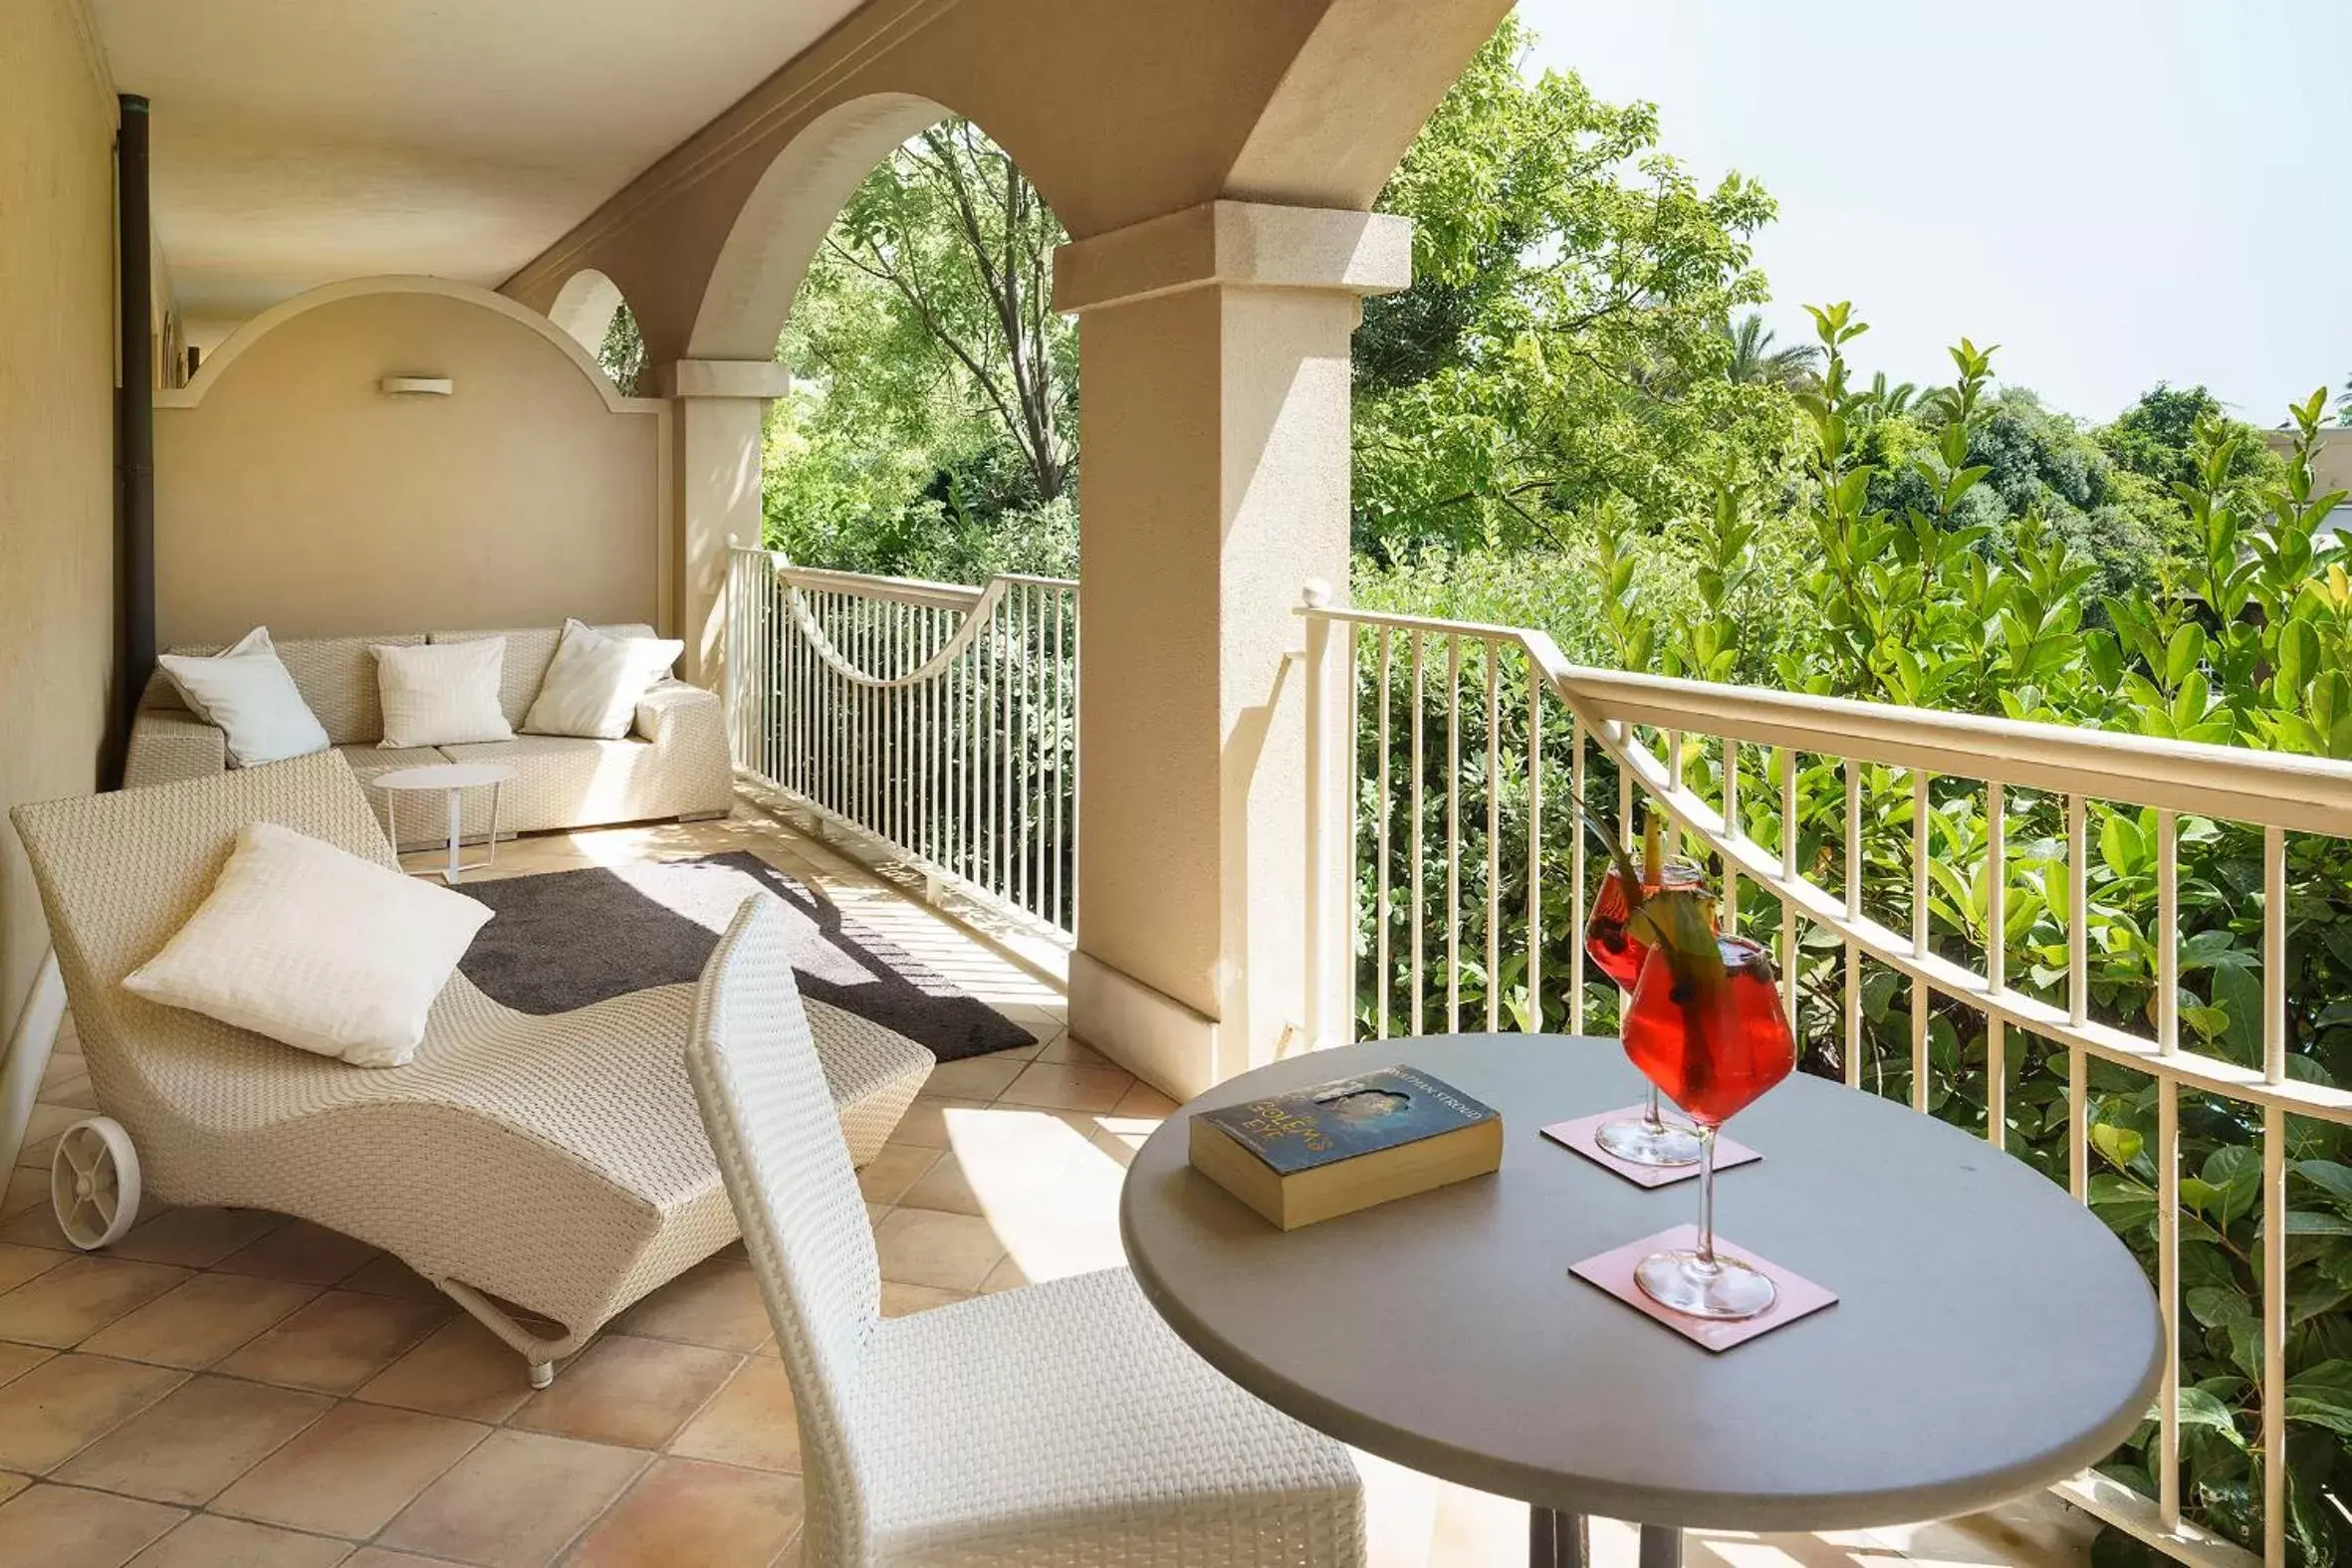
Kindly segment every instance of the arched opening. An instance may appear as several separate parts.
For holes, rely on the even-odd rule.
[[[550,320],[590,353],[623,396],[641,393],[646,349],[635,319],[617,285],[599,270],[584,269],[568,280],[549,309]]]
[[[895,143],[849,193],[808,257],[774,353],[792,372],[792,389],[772,406],[764,438],[763,505],[766,540],[801,562],[836,568],[973,583],[1005,570],[1065,577],[1076,572],[1077,365],[1075,325],[1051,309],[1053,254],[1066,236],[1051,208],[1010,154],[967,118],[941,117]]]

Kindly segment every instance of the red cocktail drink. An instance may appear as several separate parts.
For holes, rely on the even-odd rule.
[[[1719,1126],[1789,1075],[1795,1065],[1795,1044],[1771,963],[1759,943],[1717,935],[1710,953],[1704,925],[1686,909],[1673,945],[1659,944],[1647,961],[1627,1008],[1622,1036],[1628,1056],[1652,1084],[1675,1100],[1698,1123],[1701,1148],[1701,1214],[1697,1248],[1656,1252],[1638,1262],[1634,1275],[1642,1291],[1670,1309],[1706,1318],[1743,1320],[1769,1309],[1777,1293],[1769,1278],[1743,1261],[1717,1256],[1714,1240],[1715,1145]]]
[[[1623,871],[1612,863],[1596,895],[1585,935],[1585,950],[1592,962],[1630,998],[1652,946],[1641,934],[1651,930],[1646,922],[1633,919]],[[1643,1116],[1606,1123],[1596,1132],[1596,1141],[1605,1152],[1634,1164],[1668,1168],[1696,1164],[1701,1156],[1697,1139],[1689,1128],[1665,1122],[1658,1089],[1653,1085]],[[1705,892],[1704,876],[1695,865],[1661,865],[1655,817],[1645,835],[1645,865],[1641,880],[1644,900],[1665,893],[1698,896]],[[1714,930],[1712,908],[1707,925]]]
[[[1711,980],[1680,977],[1668,962],[1649,963],[1634,990],[1621,1032],[1628,1056],[1652,1083],[1705,1128],[1718,1126],[1786,1077],[1794,1066],[1794,1045],[1769,958],[1760,945],[1743,938],[1718,937],[1724,973]]]
[[[1628,929],[1629,903],[1620,869],[1611,864],[1595,897],[1584,938],[1587,955],[1599,970],[1628,994],[1634,990],[1651,946]],[[1695,866],[1672,865],[1663,867],[1655,877],[1645,876],[1642,891],[1646,898],[1667,890],[1700,890],[1704,885],[1702,874]]]

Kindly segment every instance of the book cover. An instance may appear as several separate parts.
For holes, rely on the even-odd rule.
[[[1451,1133],[1499,1118],[1496,1110],[1431,1075],[1399,1066],[1198,1114],[1281,1176],[1288,1176]]]

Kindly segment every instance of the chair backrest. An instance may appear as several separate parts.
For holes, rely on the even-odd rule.
[[[801,1429],[811,1562],[856,1562],[865,1559],[866,1518],[858,1478],[860,1471],[859,1387],[866,1344],[879,1320],[879,1275],[871,1228],[791,968],[783,903],[764,891],[746,900],[703,971],[688,1051],[688,1073],[790,1375]]]
[[[359,784],[341,755],[331,752],[160,785],[20,805],[10,812],[39,888],[73,1011],[104,1100],[124,1014],[154,1012],[158,1006],[121,991],[120,979],[154,955],[211,891],[242,827],[258,819],[276,822],[392,869],[399,865]]]

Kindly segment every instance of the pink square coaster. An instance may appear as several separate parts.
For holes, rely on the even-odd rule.
[[[1609,1122],[1637,1119],[1645,1114],[1646,1104],[1636,1104],[1544,1126],[1541,1134],[1642,1188],[1658,1188],[1697,1177],[1699,1164],[1671,1167],[1646,1166],[1623,1160],[1602,1149],[1595,1140],[1598,1129]],[[1762,1159],[1757,1151],[1719,1133],[1717,1140],[1716,1167],[1719,1172]]]
[[[1732,1321],[1704,1319],[1680,1314],[1652,1300],[1634,1280],[1634,1269],[1640,1259],[1654,1251],[1695,1247],[1697,1239],[1696,1226],[1683,1225],[1572,1264],[1569,1271],[1709,1350],[1718,1353],[1837,1302],[1836,1293],[1717,1235],[1718,1253],[1742,1259],[1769,1278],[1778,1290],[1774,1304],[1754,1318]]]

